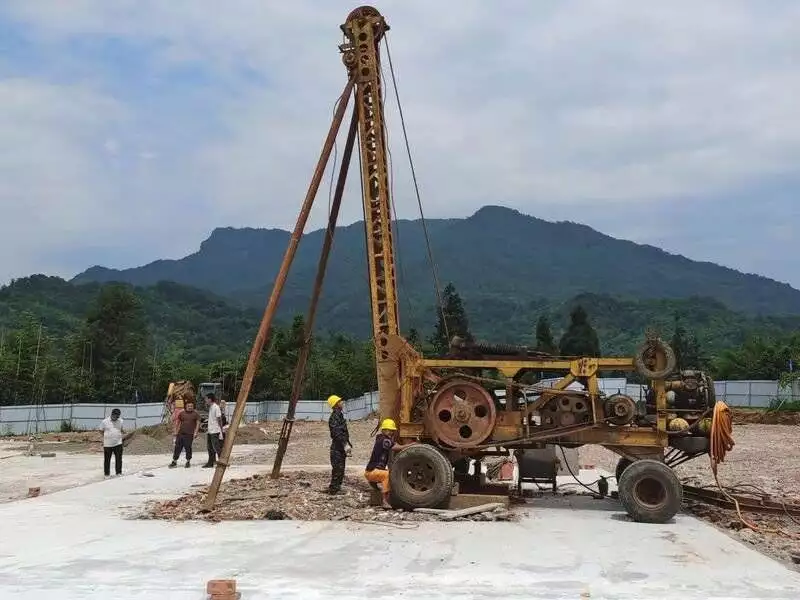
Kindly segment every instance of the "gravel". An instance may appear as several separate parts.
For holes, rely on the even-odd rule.
[[[264,474],[223,482],[214,509],[207,513],[201,513],[201,505],[207,490],[206,486],[174,500],[149,503],[140,518],[181,521],[192,520],[203,520],[215,522],[226,520],[271,520],[275,519],[308,520],[327,520],[361,522],[374,522],[401,527],[412,522],[441,520],[438,516],[400,510],[387,510],[369,506],[370,489],[363,477],[346,476],[341,493],[331,496],[324,491],[330,480],[330,473],[320,473],[298,471],[283,474],[277,481]],[[489,520],[515,520],[515,514],[502,508],[488,513],[473,515],[456,520],[484,521]]]

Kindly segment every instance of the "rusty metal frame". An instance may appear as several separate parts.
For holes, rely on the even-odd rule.
[[[215,502],[250,391],[262,350],[269,338],[271,326],[284,285],[328,161],[351,95],[355,97],[354,116],[351,122],[347,154],[340,171],[336,205],[338,210],[357,123],[373,329],[380,400],[380,417],[391,417],[398,421],[401,440],[431,440],[424,424],[411,423],[411,412],[427,381],[436,380],[436,369],[497,369],[510,383],[521,368],[565,372],[564,377],[553,387],[553,391],[564,390],[575,380],[583,383],[592,402],[593,424],[574,428],[557,436],[556,443],[599,443],[628,458],[659,457],[667,444],[665,382],[659,379],[652,382],[656,397],[657,424],[653,427],[611,427],[600,422],[598,372],[604,370],[635,370],[634,360],[630,358],[538,358],[534,360],[499,360],[425,359],[400,335],[386,135],[383,108],[379,44],[390,27],[374,7],[364,6],[352,11],[341,28],[347,41],[339,47],[348,73],[348,82],[341,97],[251,350],[229,429],[203,508],[210,511]],[[296,369],[292,395],[294,404],[299,395],[314,317],[326,266],[336,218],[332,213],[306,325],[306,343]],[[482,446],[499,447],[532,434],[509,402],[506,411],[498,411],[497,438]],[[293,416],[290,410],[283,425],[279,453],[273,466],[273,477],[277,476],[292,428]],[[658,353],[655,368],[663,368],[666,358]]]
[[[562,435],[552,435],[543,430],[540,434],[531,433],[522,422],[528,411],[536,410],[541,402],[531,404],[524,411],[512,410],[512,403],[507,401],[506,410],[497,412],[497,422],[491,440],[474,449],[476,453],[490,447],[504,447],[514,439],[514,447],[533,447],[545,440],[553,443],[576,444],[599,444],[629,459],[661,457],[668,442],[666,423],[667,408],[664,379],[651,381],[656,397],[657,422],[655,426],[613,426],[602,421],[601,395],[597,378],[601,371],[635,371],[635,361],[631,358],[539,358],[532,360],[424,358],[399,337],[389,346],[396,351],[406,377],[402,386],[401,397],[396,415],[401,439],[405,441],[435,441],[425,422],[415,424],[411,419],[412,410],[422,392],[422,381],[436,379],[436,371],[442,369],[492,369],[498,371],[510,384],[518,373],[527,369],[565,372],[561,379],[541,395],[555,394],[577,381],[583,384],[590,401],[593,419],[590,425],[573,428]],[[663,368],[665,358],[659,354],[656,367]],[[517,441],[529,438],[529,443]],[[464,454],[470,453],[461,449]]]
[[[399,320],[390,191],[388,176],[388,158],[384,118],[379,45],[389,27],[382,15],[373,7],[363,6],[352,11],[341,28],[348,41],[340,47],[349,77],[356,80],[356,106],[359,113],[359,133],[363,190],[363,205],[366,233],[367,256],[380,404],[380,416],[390,416],[394,411],[399,392],[400,379],[399,364],[389,349],[390,337],[399,335]]]

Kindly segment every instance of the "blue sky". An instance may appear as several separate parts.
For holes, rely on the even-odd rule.
[[[481,2],[473,0],[433,3],[394,0],[374,2],[391,24],[390,42],[427,217],[467,216],[484,204],[503,204],[544,219],[581,221],[606,233],[800,285],[800,206],[796,198],[800,183],[800,4],[795,2],[677,1],[664,5],[618,0]],[[216,226],[292,227],[345,75],[338,53],[339,25],[356,3],[328,0],[284,2],[261,0],[148,0],[5,0],[0,6],[0,190],[5,235],[0,241],[0,282],[38,272],[68,277],[94,264],[122,268],[190,254]],[[394,101],[388,101],[389,135],[395,158],[395,201],[399,217],[417,217]],[[342,217],[349,223],[360,215],[353,189]],[[327,202],[312,217],[312,226],[322,226]]]

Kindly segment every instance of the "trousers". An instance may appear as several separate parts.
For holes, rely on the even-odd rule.
[[[346,462],[346,457],[345,448],[334,443],[330,448],[331,475],[330,490],[340,490],[344,477]]]
[[[193,434],[178,434],[175,439],[175,443],[173,455],[173,461],[177,461],[180,456],[181,452],[185,450],[186,461],[190,461],[192,458],[192,446],[194,438]]]
[[[365,477],[368,482],[373,483],[380,484],[382,493],[384,497],[388,497],[390,490],[390,484],[389,471],[386,469],[372,469],[374,470],[365,471]]]
[[[208,465],[215,465],[217,457],[221,454],[222,444],[219,433],[207,433],[207,437]]]
[[[115,473],[119,476],[122,472],[122,463],[123,445],[120,444],[112,447],[104,447],[104,474],[109,477],[110,473],[110,464],[112,455],[115,457]]]

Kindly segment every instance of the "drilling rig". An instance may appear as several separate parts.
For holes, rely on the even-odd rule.
[[[447,502],[466,460],[479,462],[487,456],[516,455],[521,471],[557,446],[571,448],[597,443],[620,455],[617,471],[619,495],[626,510],[636,521],[667,522],[681,508],[682,486],[671,466],[709,452],[708,427],[701,427],[713,404],[713,382],[704,373],[689,371],[674,374],[677,359],[669,345],[648,330],[634,357],[555,357],[522,347],[471,343],[454,337],[446,356],[424,357],[400,333],[398,303],[381,60],[381,47],[390,26],[374,7],[364,6],[351,11],[341,28],[345,41],[339,47],[347,75],[346,84],[262,320],[243,379],[233,418],[206,502],[207,509],[213,506],[248,395],[259,357],[268,336],[279,298],[349,101],[355,102],[306,324],[306,341],[297,365],[292,399],[282,430],[273,476],[277,476],[293,424],[294,408],[300,393],[314,318],[352,153],[358,142],[370,294],[381,417],[395,419],[401,443],[417,442],[393,456],[390,469],[393,504],[408,509],[439,506]],[[608,371],[637,373],[648,381],[646,401],[639,402],[622,392],[607,396],[601,392],[598,375]],[[561,373],[551,385],[523,384],[523,377],[530,372]],[[669,427],[678,420],[687,426]]]

